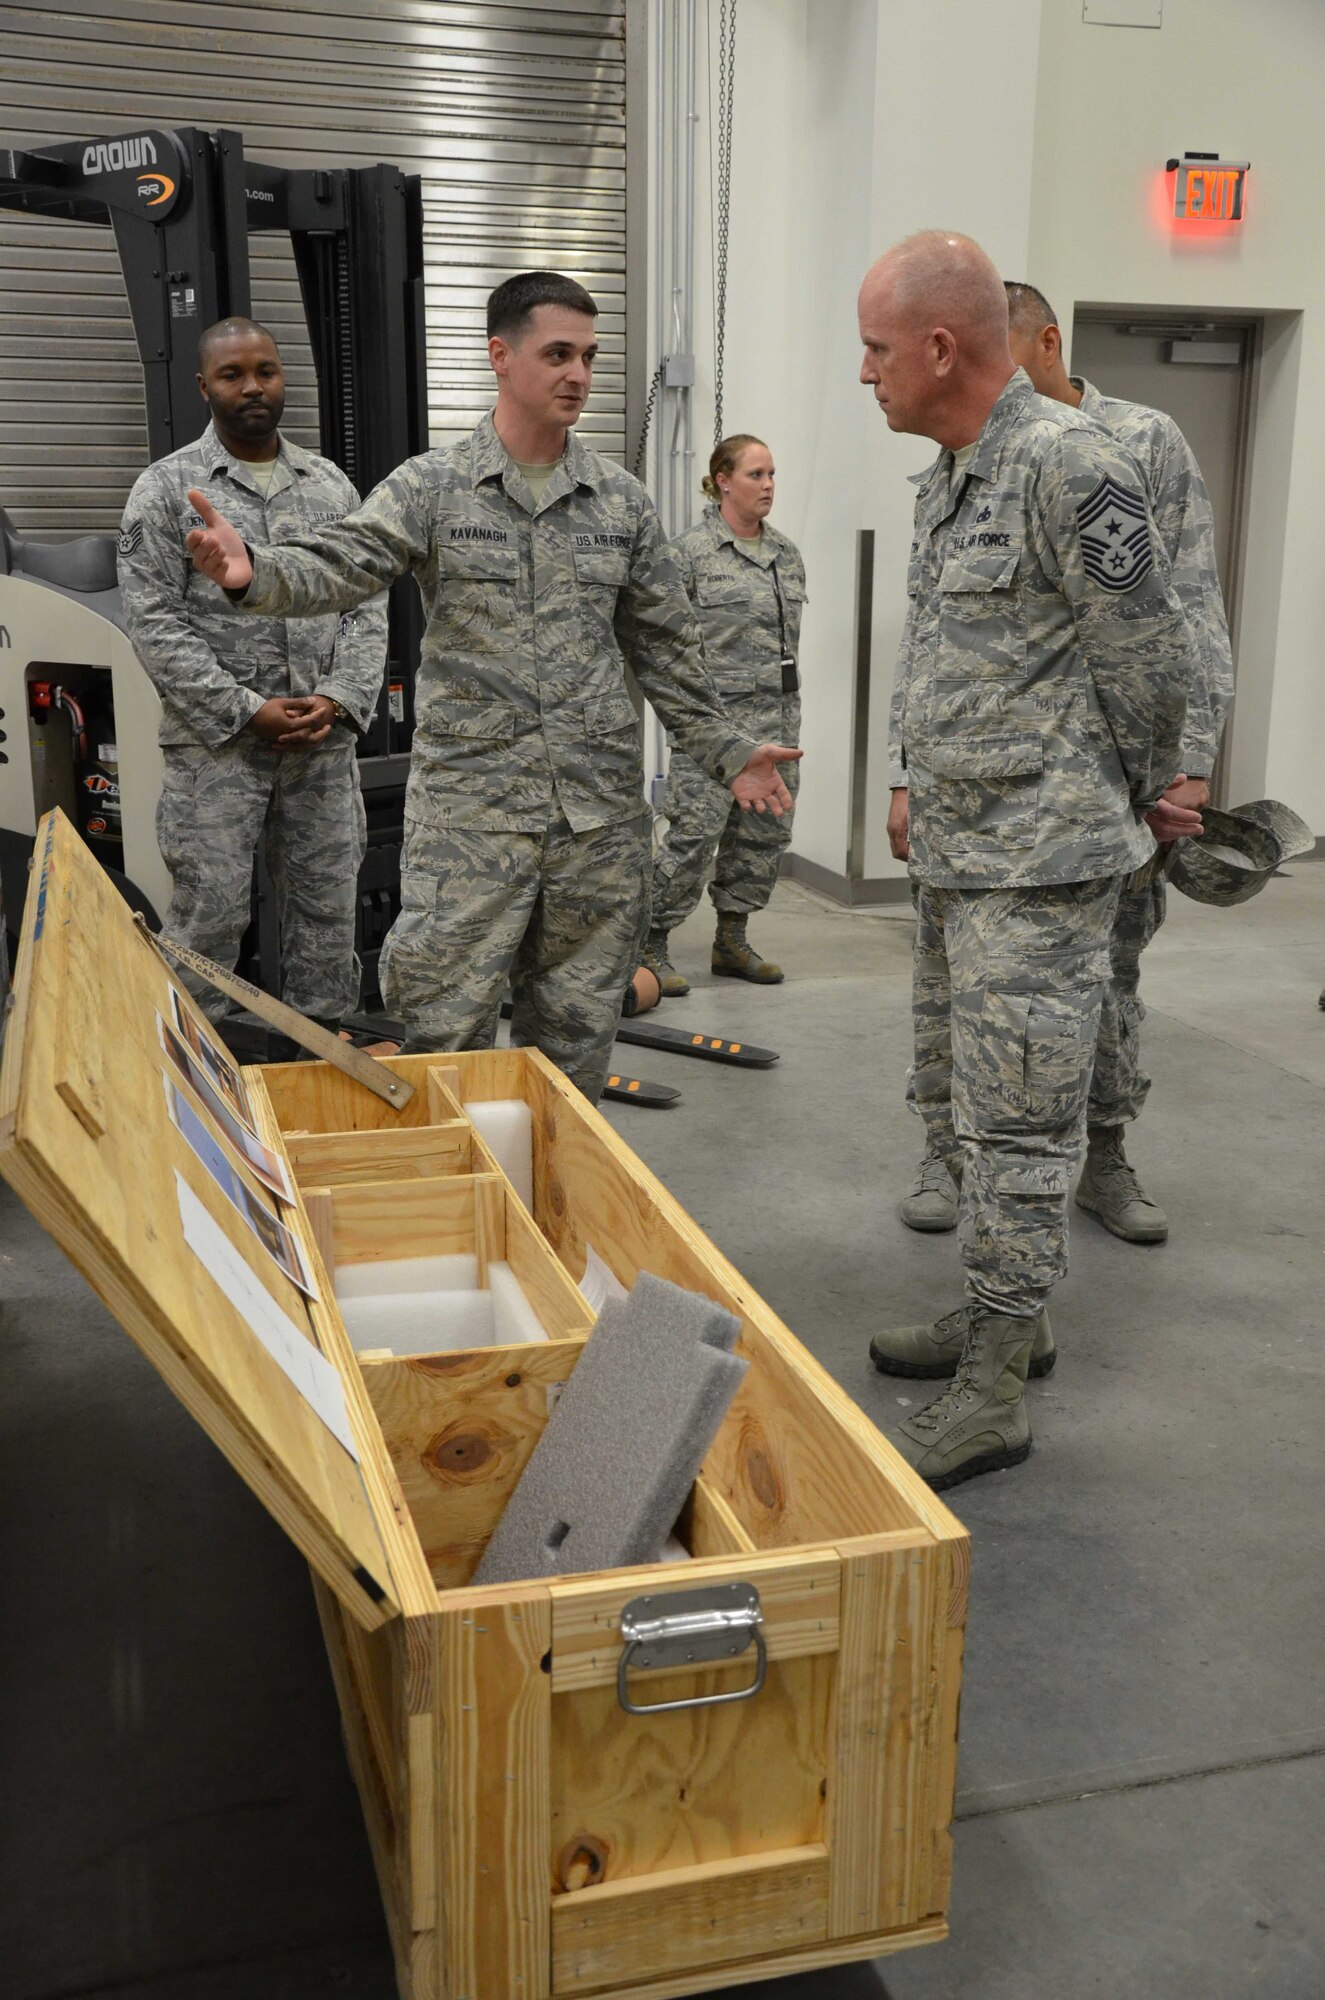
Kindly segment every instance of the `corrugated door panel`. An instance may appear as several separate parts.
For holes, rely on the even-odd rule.
[[[247,156],[290,166],[394,164],[423,177],[431,439],[437,445],[465,432],[492,401],[483,325],[487,291],[516,269],[553,266],[579,278],[598,298],[601,353],[593,400],[578,433],[597,450],[623,456],[625,397],[625,0],[519,6],[495,0],[288,0],[263,6],[199,0],[44,0],[40,8],[7,0],[0,7],[0,143],[22,145],[186,124],[242,130]],[[130,485],[148,460],[141,378],[124,289],[110,231],[0,211],[0,501],[22,531],[56,536],[116,528]],[[254,314],[270,324],[283,350],[289,387],[285,428],[298,442],[317,446],[316,392],[289,238],[250,238]]]

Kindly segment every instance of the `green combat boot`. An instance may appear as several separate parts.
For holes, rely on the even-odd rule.
[[[690,984],[671,964],[668,957],[668,932],[653,930],[648,935],[640,962],[649,968],[658,980],[662,998],[681,997],[691,992]]]
[[[953,1230],[957,1225],[960,1179],[960,1162],[943,1154],[931,1143],[927,1147],[908,1195],[900,1202],[898,1212],[901,1220],[908,1227],[919,1232],[941,1232]]]
[[[1170,1226],[1162,1209],[1146,1195],[1125,1156],[1121,1126],[1089,1128],[1087,1157],[1074,1195],[1077,1207],[1096,1215],[1106,1229],[1123,1240],[1143,1244],[1163,1243],[1167,1238]]]
[[[1032,1435],[1023,1394],[1037,1323],[994,1314],[975,1306],[971,1311],[967,1339],[952,1382],[938,1399],[899,1426],[893,1443],[933,1490],[943,1491],[981,1473],[1012,1467],[1028,1458]]]
[[[783,982],[784,974],[780,965],[764,960],[749,943],[746,936],[747,914],[742,912],[718,912],[717,931],[711,955],[711,970],[716,975],[732,977],[759,984],[774,984]]]
[[[969,1334],[973,1307],[969,1302],[933,1323],[887,1329],[870,1342],[870,1358],[877,1369],[889,1375],[927,1379],[949,1377],[955,1374]],[[1042,1310],[1036,1322],[1028,1370],[1030,1377],[1040,1378],[1050,1374],[1056,1363],[1056,1348],[1047,1312]]]

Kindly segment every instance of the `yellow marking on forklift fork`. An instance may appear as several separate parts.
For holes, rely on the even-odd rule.
[[[702,1046],[704,1039],[703,1035],[698,1034],[692,1035],[692,1046]]]
[[[734,1054],[740,1052],[742,1045],[738,1042],[734,1042],[730,1044],[730,1052]]]
[[[721,1038],[715,1038],[710,1041],[710,1047],[714,1049],[720,1049],[724,1046]]]
[[[640,1085],[638,1080],[631,1080],[627,1087],[629,1091],[638,1091]]]

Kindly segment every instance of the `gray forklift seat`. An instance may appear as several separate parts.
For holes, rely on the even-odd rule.
[[[0,574],[19,574],[82,594],[97,594],[117,587],[116,537],[108,534],[85,536],[63,543],[42,543],[19,537],[7,513],[0,508]]]

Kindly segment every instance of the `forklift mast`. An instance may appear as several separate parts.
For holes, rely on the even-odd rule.
[[[0,151],[0,206],[113,228],[143,369],[150,459],[157,460],[197,438],[208,415],[196,384],[198,336],[219,318],[250,315],[249,234],[284,230],[291,237],[318,384],[322,451],[366,494],[388,471],[428,447],[421,182],[393,167],[288,169],[245,159],[241,133],[188,127]],[[391,591],[387,670],[376,716],[360,748],[365,761],[404,756],[412,737],[413,691],[423,624],[419,595],[407,579]]]
[[[0,207],[112,228],[143,368],[150,457],[155,461],[199,437],[208,411],[196,384],[198,335],[222,317],[252,315],[248,238],[255,232],[287,232],[292,243],[318,386],[321,450],[365,493],[394,467],[428,449],[421,181],[392,166],[285,168],[245,159],[242,133],[189,128],[140,130],[107,138],[0,149]],[[359,879],[356,945],[371,993],[381,943],[399,906],[399,864],[423,612],[413,579],[403,579],[390,592],[386,670],[374,718],[358,746],[369,843]],[[240,967],[272,993],[280,990],[276,900],[260,857],[255,878],[254,921]],[[0,544],[0,576],[9,568],[17,537]],[[41,576],[37,560],[27,548],[28,573]],[[0,851],[14,844],[0,827]]]

